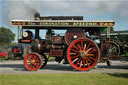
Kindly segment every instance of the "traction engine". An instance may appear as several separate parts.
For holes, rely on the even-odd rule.
[[[18,40],[23,43],[25,43],[26,42],[31,44],[31,53],[30,53],[26,56],[24,60],[24,64],[27,70],[34,71],[40,68],[42,68],[47,64],[48,58],[45,56],[51,56],[55,57],[55,62],[56,60],[59,64],[62,60],[64,60],[63,64],[71,64],[71,66],[78,70],[89,70],[93,68],[97,64],[99,60],[102,61],[106,61],[108,56],[104,55],[106,56],[101,55],[101,52],[104,50],[104,46],[106,49],[109,48],[109,37],[104,39],[101,39],[100,34],[101,31],[105,29],[108,29],[114,25],[114,22],[112,21],[84,21],[82,16],[52,16],[40,17],[40,16],[37,12],[35,15],[35,20],[31,21],[32,20],[24,21],[12,21],[12,25],[15,25],[22,26],[22,29],[34,29],[35,31],[35,37],[33,38],[26,38],[29,34],[25,32],[22,32],[23,36],[22,39]],[[66,29],[67,30],[64,36],[57,34],[54,33],[54,30],[64,30]],[[38,31],[43,29],[47,31],[46,32],[45,39],[41,39],[39,35],[40,35],[40,32]],[[108,40],[108,42],[104,42],[107,40]],[[30,32],[29,32],[30,34],[32,33]]]

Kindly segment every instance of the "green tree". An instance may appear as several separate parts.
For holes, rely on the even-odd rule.
[[[0,45],[6,45],[10,43],[15,40],[15,34],[9,29],[4,27],[0,27]]]

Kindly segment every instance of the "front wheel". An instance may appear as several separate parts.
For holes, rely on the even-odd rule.
[[[25,68],[30,71],[34,71],[39,69],[42,65],[42,59],[40,55],[37,53],[33,52],[29,54],[25,57],[24,62]]]
[[[67,58],[72,67],[73,67],[78,70],[89,70],[93,68],[97,63],[100,57],[100,52],[98,46],[91,40],[86,38],[82,38],[77,40],[76,40],[72,42],[68,48],[67,53]]]

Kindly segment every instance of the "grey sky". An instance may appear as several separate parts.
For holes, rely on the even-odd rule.
[[[115,20],[116,24],[114,28],[116,29],[114,30],[128,30],[128,0],[0,0],[0,26],[5,26],[10,27],[10,21],[13,19],[33,19],[33,15],[35,12],[39,12],[42,16],[53,16],[57,15],[62,16],[75,15],[80,16],[78,15],[84,16],[84,19],[89,20]],[[11,30],[16,33],[15,27],[11,27]]]

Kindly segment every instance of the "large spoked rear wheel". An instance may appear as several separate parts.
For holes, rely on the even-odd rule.
[[[29,54],[25,57],[24,62],[24,64],[27,70],[32,71],[38,70],[42,65],[42,60],[41,56],[37,53],[34,52]]]
[[[86,38],[82,38],[77,40],[76,40],[70,44],[70,45],[67,51],[67,57],[69,62],[72,66],[73,67],[78,70],[89,70],[93,68],[97,63],[99,59],[100,55],[100,52],[98,46],[91,40]]]
[[[117,43],[113,41],[111,41],[110,46],[109,50],[110,48],[110,52],[108,53],[111,53],[111,57],[114,56],[119,56],[120,54],[120,48],[118,44],[119,43]]]

